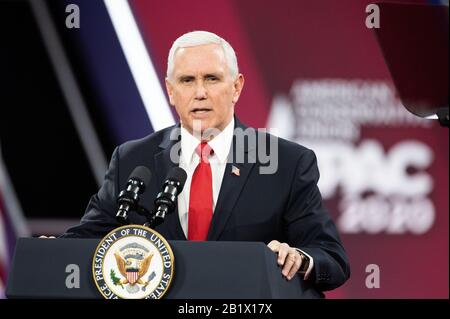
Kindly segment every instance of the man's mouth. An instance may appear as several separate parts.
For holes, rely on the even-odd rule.
[[[204,114],[210,111],[211,111],[211,109],[205,108],[196,108],[191,111],[191,112],[197,115]]]

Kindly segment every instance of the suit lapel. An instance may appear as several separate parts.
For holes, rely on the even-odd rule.
[[[177,136],[179,129],[179,124],[173,129],[168,131],[159,146],[161,151],[154,155],[155,168],[157,187],[158,192],[161,190],[166,177],[171,168],[179,165],[179,156],[180,144],[174,145],[180,141],[180,135]],[[174,212],[166,217],[164,223],[168,230],[174,240],[186,240],[185,236],[180,223],[178,213],[178,205],[176,205]],[[171,159],[171,153],[171,152],[175,152],[172,155],[175,158]]]
[[[229,218],[247,180],[256,160],[256,149],[253,147],[246,144],[240,146],[236,146],[236,137],[234,134],[232,145],[234,151],[244,151],[247,159],[244,163],[236,163],[232,152],[230,152],[229,159],[227,164],[225,170],[218,199],[207,238],[207,240],[218,240]],[[235,126],[243,129],[247,129],[235,118],[236,123]],[[237,176],[233,171],[233,166],[239,169],[239,173]]]

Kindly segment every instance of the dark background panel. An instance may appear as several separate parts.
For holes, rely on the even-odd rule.
[[[29,5],[27,1],[1,1],[0,6],[0,89],[0,140],[3,159],[8,170],[19,200],[27,218],[79,218],[83,213],[89,198],[97,190],[97,186],[59,86]]]

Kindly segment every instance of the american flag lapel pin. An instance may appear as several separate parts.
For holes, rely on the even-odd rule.
[[[232,166],[232,172],[231,170],[232,174],[233,174],[237,176],[240,176],[240,169],[237,167],[233,165]]]

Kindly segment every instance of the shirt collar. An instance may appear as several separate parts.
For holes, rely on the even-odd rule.
[[[213,150],[219,161],[219,162],[224,163],[227,161],[233,137],[234,125],[234,116],[232,119],[222,132],[215,137],[208,143]]]
[[[224,130],[210,141],[208,143],[210,147],[214,150],[214,154],[222,164],[227,161],[233,137],[233,131],[235,122],[233,117],[229,124],[225,128]],[[196,147],[198,147],[200,141],[195,137],[188,132],[185,128],[181,127],[181,155],[185,163],[190,163],[192,162]]]

